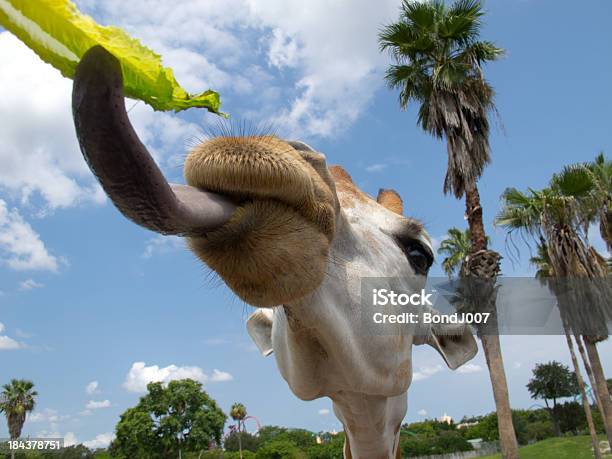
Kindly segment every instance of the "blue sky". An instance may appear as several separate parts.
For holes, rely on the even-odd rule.
[[[190,255],[178,239],[159,237],[126,221],[102,195],[79,154],[70,115],[70,82],[39,60],[7,32],[0,32],[0,120],[0,372],[0,383],[17,376],[34,380],[40,394],[37,410],[26,423],[26,435],[59,435],[98,447],[108,442],[120,413],[136,402],[145,381],[152,378],[197,377],[226,411],[233,401],[242,401],[261,422],[326,430],[339,428],[327,399],[303,403],[293,396],[275,368],[274,359],[259,356],[243,327],[250,310]],[[463,227],[463,203],[441,193],[446,161],[445,146],[417,129],[414,109],[399,111],[396,94],[385,88],[381,78],[389,58],[377,52],[376,35],[379,26],[396,18],[398,1],[327,1],[186,0],[178,7],[167,1],[85,0],[76,3],[101,23],[120,25],[161,53],[182,84],[193,92],[212,87],[221,92],[225,110],[236,120],[273,124],[280,135],[302,139],[326,154],[330,163],[341,163],[364,190],[374,195],[380,187],[394,188],[405,198],[407,213],[423,220],[434,239],[441,240],[450,226]],[[551,0],[489,1],[483,36],[508,49],[507,57],[485,70],[496,91],[501,123],[491,136],[493,160],[479,183],[486,223],[496,249],[504,255],[503,270],[507,276],[532,275],[524,246],[522,259],[512,261],[504,245],[505,234],[491,225],[504,187],[541,187],[564,164],[592,159],[599,150],[610,151],[612,136],[610,127],[612,64],[610,57],[612,5],[608,2],[555,2]],[[463,371],[451,373],[433,350],[417,348],[414,353],[415,380],[409,391],[408,421],[448,414],[456,418],[491,411],[494,407],[482,352]],[[140,102],[130,112],[134,124],[170,179],[180,179],[182,159],[193,141],[215,117],[193,110],[178,115],[154,113]],[[525,408],[533,404],[524,388],[534,363],[554,359],[570,363],[562,337],[505,337],[502,341],[512,404]],[[599,346],[605,368],[612,372],[611,345]],[[603,247],[595,231],[592,244]],[[0,422],[0,436],[6,436],[6,427]],[[442,274],[437,264],[431,274]]]

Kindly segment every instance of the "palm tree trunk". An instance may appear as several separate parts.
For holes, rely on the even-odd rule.
[[[508,395],[508,389],[498,335],[482,335],[481,340],[489,372],[496,408],[501,451],[503,459],[519,459],[518,445],[512,419],[512,413]]]
[[[238,437],[239,449],[239,453],[240,459],[243,459],[242,445],[241,442],[241,422],[242,421],[238,420]]]
[[[567,343],[570,353],[576,376],[580,390],[584,409],[591,437],[594,454],[595,459],[601,459],[601,454],[599,448],[599,444],[597,435],[594,424],[590,407],[585,388],[584,382],[575,353],[573,343],[569,333],[566,328],[566,332],[565,334]]]
[[[487,240],[483,220],[483,211],[480,202],[479,192],[476,183],[473,187],[466,189],[465,195],[466,205],[466,215],[470,231],[471,239],[471,249],[472,253],[482,250],[487,249]]]
[[[509,399],[507,382],[503,362],[499,337],[497,334],[480,336],[489,372],[496,407],[501,454],[504,459],[519,459],[518,445],[512,419],[512,413]],[[465,197],[466,201],[466,215],[468,220],[471,237],[471,254],[487,249],[487,242],[483,219],[483,214],[477,185],[466,189]]]
[[[587,337],[583,335],[583,339],[591,366],[595,382],[594,389],[596,392],[601,405],[600,409],[606,432],[609,443],[612,445],[612,401],[611,401],[606,379],[604,374],[596,344]]]
[[[603,407],[596,389],[596,385],[590,363],[585,351],[582,340],[581,341],[580,336],[575,336],[578,349],[581,356],[581,359],[589,380],[590,385],[592,394],[598,409],[602,415],[603,420]]]

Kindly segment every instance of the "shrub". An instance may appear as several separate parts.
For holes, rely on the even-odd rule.
[[[321,444],[317,444],[308,448],[306,451],[306,455],[308,459],[343,459],[344,436],[343,433],[336,435],[327,443]]]
[[[528,424],[526,430],[526,434],[528,441],[538,441],[554,436],[554,428],[552,423],[549,419],[545,421],[539,421],[533,422]]]
[[[442,430],[437,435],[425,434],[420,434],[412,436],[403,436],[400,440],[400,449],[404,455],[409,457],[413,456],[441,454],[473,450],[471,445],[457,430]]]
[[[260,444],[259,438],[246,432],[240,432],[240,438],[241,442],[243,451],[247,450],[253,452],[257,450]],[[238,432],[233,432],[228,435],[224,442],[224,447],[226,451],[239,451],[239,441]]]
[[[263,444],[257,451],[255,455],[255,459],[305,459],[306,457],[305,453],[301,452],[295,443],[285,440],[273,440]]]

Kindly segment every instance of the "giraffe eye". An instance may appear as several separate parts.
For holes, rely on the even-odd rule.
[[[417,274],[426,275],[433,263],[433,256],[430,250],[417,240],[411,239],[410,240],[404,241],[398,240],[398,241],[411,265]]]

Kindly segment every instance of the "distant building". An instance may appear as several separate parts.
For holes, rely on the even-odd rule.
[[[438,419],[439,422],[443,422],[449,424],[453,423],[453,421],[452,417],[451,417],[445,413],[443,413],[445,414]]]
[[[457,424],[457,428],[460,429],[461,429],[473,426],[478,424],[478,421],[473,421],[475,422],[465,422]]]

